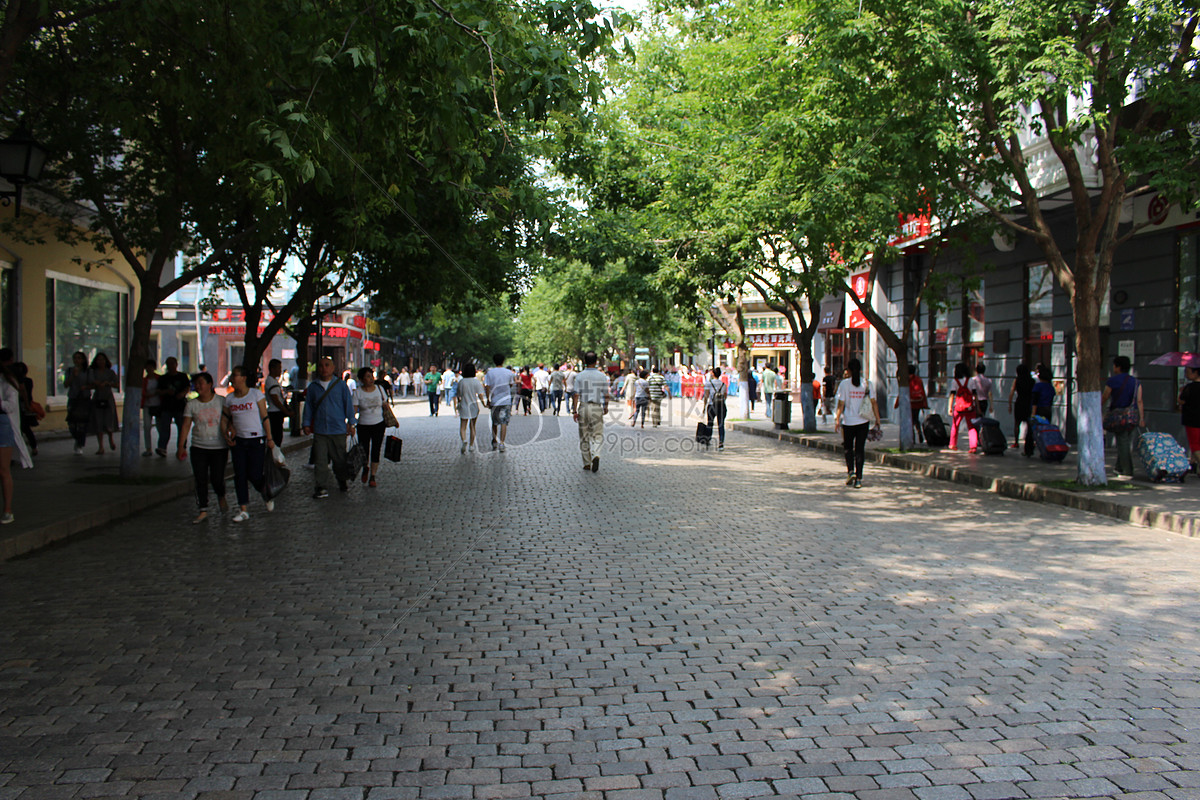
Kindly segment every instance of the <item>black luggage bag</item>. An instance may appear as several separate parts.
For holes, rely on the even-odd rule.
[[[988,455],[1003,455],[1007,449],[1008,443],[997,420],[984,417],[979,420],[978,427],[978,446],[981,452]]]
[[[711,444],[713,429],[711,425],[701,422],[697,424],[696,435],[696,442],[707,447]]]
[[[944,422],[939,414],[930,414],[925,419],[922,425],[922,428],[927,445],[931,447],[944,447],[948,446],[950,439],[948,431]]]

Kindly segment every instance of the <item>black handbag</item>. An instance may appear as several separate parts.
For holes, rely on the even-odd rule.
[[[79,423],[85,423],[89,421],[92,407],[92,402],[90,398],[86,397],[80,397],[69,404],[67,416],[68,422]]]
[[[400,437],[389,435],[386,440],[384,451],[384,457],[390,461],[395,462],[399,462],[401,458],[403,440]]]
[[[367,453],[355,436],[352,446],[347,451],[346,461],[347,477],[352,477],[361,472],[367,464]]]

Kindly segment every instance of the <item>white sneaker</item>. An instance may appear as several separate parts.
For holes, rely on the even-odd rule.
[[[466,441],[462,441],[460,448],[460,454],[465,454],[467,451],[468,445]]]
[[[232,522],[236,523],[240,523],[248,520],[250,516],[247,511],[243,510],[239,510],[232,518]]]
[[[468,451],[469,453],[473,453],[476,451],[476,447],[472,445],[468,447]]]
[[[499,451],[501,452],[505,452],[506,448],[505,443],[501,442],[499,445]]]
[[[273,512],[275,508],[275,504],[273,499],[269,500],[266,500],[265,504],[267,512]]]
[[[74,448],[74,455],[83,455],[84,451],[83,447],[76,445]]]

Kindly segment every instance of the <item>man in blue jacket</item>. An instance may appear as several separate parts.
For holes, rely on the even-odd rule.
[[[325,357],[320,360],[317,370],[318,378],[307,385],[303,423],[303,433],[313,435],[316,489],[313,496],[317,499],[329,496],[326,488],[330,475],[329,461],[333,460],[333,474],[341,491],[347,491],[346,436],[353,435],[355,418],[352,399],[349,389],[343,381],[334,379],[334,366],[331,358]]]

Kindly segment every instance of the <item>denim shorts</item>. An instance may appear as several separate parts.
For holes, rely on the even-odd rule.
[[[10,418],[7,413],[0,412],[0,447],[15,448],[17,445],[13,426]]]
[[[493,425],[501,426],[509,424],[511,413],[511,405],[507,403],[499,406],[494,406],[491,410],[491,418]]]

